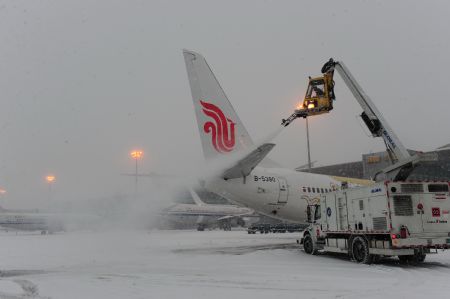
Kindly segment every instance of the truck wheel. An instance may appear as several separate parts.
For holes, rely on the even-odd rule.
[[[306,235],[304,238],[303,242],[304,252],[308,254],[315,255],[318,253],[317,248],[315,248],[313,240],[311,236],[310,235]]]
[[[373,255],[369,254],[369,248],[367,240],[360,236],[358,236],[353,239],[352,244],[352,256],[354,260],[358,263],[369,264],[371,264],[373,259]]]

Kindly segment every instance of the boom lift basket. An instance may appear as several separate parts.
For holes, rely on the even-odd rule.
[[[333,91],[333,79],[328,74],[324,74],[324,76],[314,78],[310,78],[306,94],[301,108],[299,110],[301,113],[303,109],[307,114],[307,116],[320,115],[320,114],[327,113],[333,109],[334,92]]]
[[[299,117],[305,118],[309,116],[314,116],[330,112],[333,108],[333,101],[335,100],[334,85],[334,81],[333,79],[335,62],[331,59],[322,67],[322,76],[313,78],[309,77],[308,87],[303,101],[300,107],[287,119],[282,121],[282,125],[285,126],[289,125],[293,120]]]

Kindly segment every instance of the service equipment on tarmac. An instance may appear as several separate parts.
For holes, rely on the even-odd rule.
[[[386,181],[367,187],[340,190],[322,195],[318,204],[308,207],[308,213],[311,223],[304,233],[301,241],[307,254],[315,254],[320,250],[347,254],[359,263],[369,264],[383,256],[398,256],[401,262],[423,262],[426,255],[438,249],[450,249],[450,222],[449,215],[450,211],[449,182],[420,182],[414,181],[398,182]]]

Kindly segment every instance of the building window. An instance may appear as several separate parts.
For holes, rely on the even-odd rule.
[[[379,163],[381,161],[381,157],[379,156],[368,156],[367,158],[367,162],[368,164],[372,164]]]

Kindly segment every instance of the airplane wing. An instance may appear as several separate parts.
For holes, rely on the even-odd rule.
[[[223,213],[210,212],[206,211],[202,212],[193,211],[195,212],[185,211],[177,211],[173,212],[169,211],[167,212],[163,212],[158,215],[165,216],[165,215],[184,216],[193,216],[204,217],[208,216],[217,217],[221,217],[218,219],[224,219],[228,217],[237,217],[241,215],[230,215]]]
[[[223,175],[222,175],[224,179],[230,179],[244,177],[248,176],[251,172],[264,158],[274,147],[276,145],[272,143],[265,143],[254,150],[246,156],[238,161],[234,166],[224,171]]]
[[[123,173],[119,174],[122,176],[141,177],[146,177],[159,179],[168,178],[178,178],[178,176],[170,174],[164,174],[152,172],[150,173],[141,173],[137,174],[133,173]]]
[[[219,217],[217,220],[219,221],[233,218],[242,217],[260,217],[254,211],[250,211],[245,213],[235,214],[229,214],[228,212],[224,211],[207,211],[209,210],[201,211],[189,211],[185,210],[181,211],[173,211],[167,210],[162,212],[158,215],[164,216],[168,215],[181,216],[192,216],[207,217],[205,216]],[[214,206],[213,204],[209,205],[210,204],[206,204],[206,206]]]
[[[217,221],[220,221],[234,218],[243,217],[260,217],[260,215],[256,214],[254,213],[256,212],[250,212],[248,213],[232,215],[229,215],[218,218]]]

